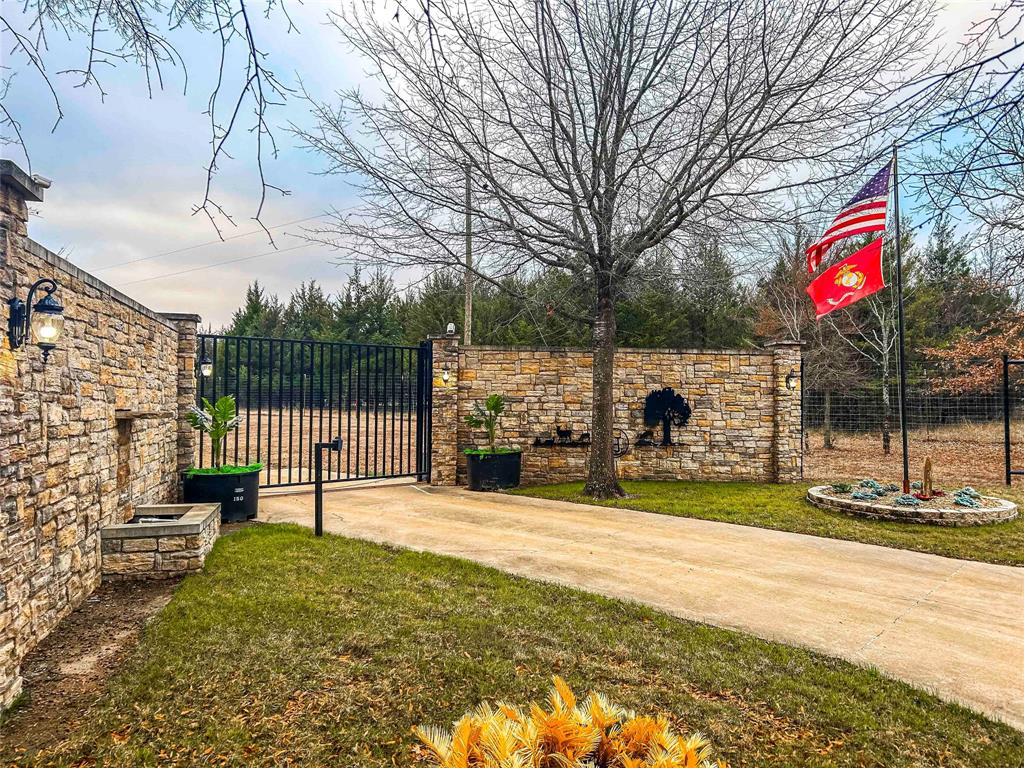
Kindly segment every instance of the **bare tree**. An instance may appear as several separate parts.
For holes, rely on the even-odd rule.
[[[250,133],[255,146],[254,157],[260,184],[260,198],[254,218],[259,224],[268,192],[288,193],[267,179],[263,160],[278,153],[267,111],[282,103],[291,91],[268,66],[268,57],[255,36],[252,14],[280,15],[288,32],[294,29],[283,0],[172,0],[168,4],[159,0],[24,0],[6,3],[0,16],[0,32],[13,62],[24,66],[18,70],[9,62],[0,81],[0,95],[6,98],[17,74],[35,78],[40,89],[49,95],[53,106],[54,131],[64,117],[60,93],[64,82],[70,80],[78,88],[93,88],[101,100],[106,96],[102,73],[124,62],[140,67],[145,74],[149,93],[167,86],[169,73],[179,70],[185,88],[188,82],[188,63],[170,39],[188,28],[213,35],[220,50],[219,66],[208,103],[211,148],[203,197],[193,212],[205,214],[220,235],[222,221],[233,223],[231,216],[214,198],[214,185],[219,163],[228,158],[228,138],[241,131]],[[49,39],[53,34],[85,43],[85,60],[78,66],[54,72],[51,62]],[[31,150],[17,115],[0,98],[0,130],[6,132],[1,141],[18,146],[31,170]],[[243,51],[243,63],[237,70],[227,63],[236,47]],[[233,74],[241,81],[237,86],[228,86]]]
[[[400,5],[398,25],[377,16],[371,1],[331,17],[345,39],[369,64],[374,90],[343,92],[336,103],[311,102],[317,126],[296,131],[326,160],[328,173],[354,174],[365,204],[359,214],[338,217],[314,236],[366,259],[430,268],[462,267],[467,198],[474,225],[474,279],[497,286],[505,275],[545,268],[567,272],[594,297],[588,313],[573,313],[571,302],[552,302],[551,311],[572,315],[593,326],[593,444],[585,493],[600,497],[621,495],[613,458],[612,376],[619,291],[649,248],[780,215],[773,195],[815,177],[835,180],[879,154],[877,138],[890,135],[907,115],[899,109],[879,109],[919,66],[930,44],[931,6],[917,0],[608,0],[482,0],[472,3],[436,0],[423,8]],[[464,194],[467,166],[474,190]]]

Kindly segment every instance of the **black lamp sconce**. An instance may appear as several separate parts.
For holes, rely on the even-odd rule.
[[[800,380],[800,376],[793,367],[785,378],[786,388],[791,391],[796,390]]]
[[[25,302],[15,297],[8,301],[9,310],[8,333],[11,350],[21,348],[29,338],[41,349],[43,362],[47,361],[50,353],[55,347],[62,334],[64,323],[64,308],[54,296],[60,286],[55,280],[44,278],[31,285]],[[42,291],[46,294],[33,304],[37,291]]]
[[[201,341],[199,365],[199,375],[203,378],[209,378],[213,373],[213,362],[207,353],[206,344],[206,340],[204,337]]]

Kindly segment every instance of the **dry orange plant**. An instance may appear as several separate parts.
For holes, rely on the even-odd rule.
[[[528,711],[505,704],[494,706],[485,703],[456,722],[450,732],[428,726],[415,728],[414,732],[429,750],[433,764],[440,768],[727,768],[725,761],[713,761],[708,740],[697,732],[687,738],[675,733],[664,717],[644,717],[610,703],[604,696],[592,692],[580,703],[566,683],[556,675],[546,707],[531,702]]]

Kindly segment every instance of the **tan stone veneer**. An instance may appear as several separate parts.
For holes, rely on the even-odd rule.
[[[792,483],[802,478],[800,387],[786,388],[787,375],[800,376],[800,344],[780,341],[763,350],[722,350],[618,349],[615,360],[615,427],[630,444],[629,451],[617,461],[619,476],[625,479],[738,479]],[[506,395],[508,404],[500,429],[500,444],[523,447],[523,483],[529,485],[585,479],[589,447],[534,446],[535,437],[553,434],[556,426],[571,428],[575,437],[590,431],[593,353],[586,349],[473,346],[461,348],[454,337],[434,339],[432,484],[451,485],[465,482],[466,463],[462,448],[483,445],[484,434],[465,425],[465,417],[476,402],[495,392]],[[635,446],[637,435],[648,428],[643,425],[644,401],[650,390],[672,387],[686,397],[693,411],[688,426],[673,429],[673,446]],[[656,443],[661,441],[661,427],[653,428]],[[450,372],[446,383],[441,375],[445,368]]]
[[[179,468],[191,458],[191,430],[185,430],[185,411],[193,399],[196,315],[158,315],[27,238],[27,202],[41,202],[45,186],[9,161],[0,161],[0,500],[0,711],[11,703],[21,690],[20,661],[66,614],[82,603],[100,582],[100,527],[130,518],[133,506],[177,501]],[[57,297],[65,308],[65,333],[44,366],[38,347],[30,343],[12,352],[7,339],[7,299],[15,295],[24,300],[30,285],[42,277],[55,278],[61,286]]]

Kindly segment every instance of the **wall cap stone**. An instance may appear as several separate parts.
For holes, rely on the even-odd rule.
[[[25,245],[28,252],[57,268],[69,273],[74,278],[80,280],[91,287],[116,301],[141,314],[160,323],[172,330],[177,331],[175,324],[160,314],[148,308],[92,275],[71,263],[30,238],[26,238]]]
[[[800,348],[806,345],[807,342],[789,339],[777,340],[764,343],[764,349],[771,349],[779,347],[795,347]]]
[[[44,191],[49,185],[44,186],[31,177],[13,161],[6,159],[0,159],[0,183],[15,188],[25,200],[32,202],[43,202]]]
[[[160,312],[159,315],[164,318],[175,322],[186,321],[200,323],[202,319],[200,315],[192,313]]]
[[[212,517],[220,515],[221,507],[219,503],[205,504],[143,505],[135,507],[134,516],[141,517],[148,515],[163,515],[184,512],[180,516],[162,523],[126,523],[104,526],[100,531],[101,539],[149,538],[173,535],[192,535],[200,533],[209,523]]]
[[[615,354],[624,353],[649,354],[691,354],[714,355],[762,355],[766,354],[765,350],[757,347],[724,349],[680,348],[650,348],[616,347]],[[594,350],[590,347],[554,346],[538,346],[460,345],[460,351],[464,353],[473,351],[496,352],[536,352],[593,354]]]

